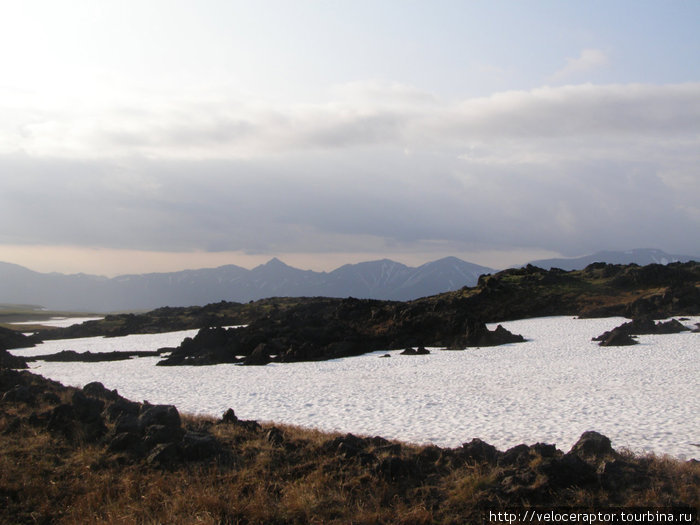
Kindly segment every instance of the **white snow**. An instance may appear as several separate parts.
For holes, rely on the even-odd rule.
[[[98,337],[50,340],[31,348],[11,350],[15,355],[28,356],[44,355],[59,352],[63,350],[72,350],[79,353],[87,352],[136,351],[151,351],[166,347],[176,347],[187,337],[192,337],[199,331],[195,329],[157,334],[137,334],[110,338]],[[82,372],[90,374],[90,367]],[[88,377],[84,384],[92,381]],[[49,377],[45,373],[41,372],[44,376]]]
[[[240,418],[269,421],[454,447],[477,437],[503,449],[522,443],[547,442],[567,452],[583,431],[596,430],[610,437],[614,447],[672,455],[681,458],[700,458],[700,398],[700,333],[639,336],[640,345],[625,347],[600,347],[590,339],[626,321],[622,318],[580,320],[567,317],[550,317],[502,323],[506,328],[527,338],[528,342],[497,347],[449,351],[435,349],[427,356],[402,356],[394,350],[391,358],[380,358],[386,351],[356,357],[316,363],[271,364],[263,367],[245,367],[228,364],[200,367],[156,367],[157,357],[105,363],[33,363],[34,372],[76,387],[95,380],[131,399],[174,404],[183,412],[220,416],[230,406]],[[68,349],[79,351],[143,350],[175,345],[196,330],[166,334],[50,341],[32,349],[12,350],[15,355],[37,355]],[[684,323],[692,327],[700,318],[695,316]]]
[[[104,317],[53,317],[48,320],[38,320],[9,323],[15,325],[38,325],[54,327],[66,327],[92,320],[100,320]]]

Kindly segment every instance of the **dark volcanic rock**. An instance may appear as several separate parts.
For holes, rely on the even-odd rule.
[[[498,465],[503,466],[525,466],[529,462],[531,453],[531,448],[524,444],[519,444],[505,451],[497,460]]]
[[[28,369],[27,359],[17,356],[11,354],[4,349],[0,349],[0,369],[4,368],[11,369]]]
[[[623,324],[594,338],[593,341],[600,341],[600,346],[617,346],[637,344],[631,335],[664,334],[678,333],[691,330],[675,319],[664,322],[655,323],[653,319],[649,318],[639,318]]]
[[[89,351],[80,353],[72,350],[64,350],[53,354],[39,355],[26,359],[29,361],[66,362],[96,362],[125,360],[137,357],[147,357],[158,356],[160,352],[154,351],[122,351],[100,352],[93,353]]]
[[[621,459],[611,459],[601,463],[597,470],[598,476],[602,485],[606,490],[613,491],[617,491],[627,487],[647,487],[650,483],[648,474],[643,464],[635,463]]]
[[[486,324],[475,319],[466,319],[464,332],[461,336],[455,337],[449,346],[451,348],[493,346],[521,342],[526,340],[520,335],[513,334],[499,324],[496,329],[492,331],[487,328]]]
[[[212,434],[193,432],[186,432],[183,437],[180,446],[181,454],[186,461],[199,461],[211,458],[221,453],[221,446],[217,439]]]
[[[679,333],[685,331],[689,331],[691,330],[675,319],[671,319],[671,320],[664,322],[657,323],[655,327],[656,331],[655,333],[662,334],[668,334]]]
[[[626,333],[614,330],[610,334],[605,337],[599,344],[601,346],[629,346],[638,344],[638,342],[630,335]]]
[[[78,419],[84,422],[90,422],[101,421],[101,414],[104,407],[104,403],[102,400],[91,397],[87,397],[82,391],[74,391],[72,398],[71,403],[74,408],[76,416]]]
[[[177,464],[181,458],[179,448],[175,443],[170,442],[166,443],[162,443],[155,446],[148,456],[147,459],[148,464],[158,467],[168,468]]]
[[[285,436],[283,431],[276,427],[272,427],[266,434],[266,440],[274,445],[278,446],[285,442]]]
[[[261,343],[256,347],[250,355],[246,357],[243,364],[246,365],[258,366],[262,366],[266,365],[271,362],[270,353],[268,345]]]
[[[140,435],[135,432],[120,432],[112,438],[108,445],[108,450],[111,452],[131,452],[138,455],[142,454],[144,451],[144,446]]]
[[[85,385],[82,389],[83,393],[89,396],[105,400],[116,401],[120,398],[116,389],[112,390],[108,390],[101,382],[92,382]]]
[[[104,411],[108,421],[117,421],[120,417],[129,416],[137,418],[141,409],[141,404],[119,397],[109,404]]]
[[[232,424],[237,422],[238,418],[235,414],[234,410],[232,408],[228,408],[224,413],[222,416],[221,422],[226,423]]]
[[[143,407],[139,419],[139,423],[142,430],[144,430],[153,425],[161,425],[167,428],[174,429],[179,429],[181,426],[181,420],[178,412],[175,406],[171,405],[149,405]]]
[[[35,405],[38,397],[38,391],[35,387],[20,385],[16,385],[1,396],[2,401],[9,402],[19,402],[31,405]]]
[[[140,434],[142,429],[138,419],[135,414],[122,413],[114,422],[114,430],[115,434],[125,433],[129,433]]]
[[[661,319],[676,315],[697,313],[700,302],[700,288],[693,284],[693,276],[691,272],[682,272],[677,275],[662,275],[657,281],[661,283],[673,282],[664,292],[647,297],[640,298],[631,303],[622,314],[628,318],[649,317]],[[663,272],[673,272],[674,268],[666,268]],[[642,273],[647,267],[639,268]],[[658,270],[657,265],[652,265]]]
[[[596,469],[574,454],[567,454],[559,458],[546,462],[541,465],[540,470],[548,477],[549,485],[555,489],[595,484],[597,481]]]
[[[233,409],[229,408],[224,412],[219,423],[222,424],[228,424],[235,425],[239,427],[243,428],[251,432],[257,432],[261,430],[260,424],[253,420],[242,420],[237,417]]]
[[[164,443],[175,443],[179,442],[185,433],[183,429],[179,427],[174,427],[157,424],[153,424],[143,430],[143,441],[147,449],[151,449],[156,445]]]
[[[240,350],[235,328],[226,329],[219,327],[201,329],[193,338],[187,337],[180,346],[172,350],[171,355],[156,364],[163,366],[171,366],[182,365],[203,366],[221,363],[233,363],[238,362],[237,354]]]
[[[38,341],[36,337],[32,336],[27,336],[14,330],[3,327],[0,327],[0,350],[5,350],[17,348],[34,347],[37,341]]]
[[[613,449],[609,438],[595,431],[586,431],[581,435],[579,439],[568,453],[570,455],[574,455],[587,462],[598,464],[604,460],[609,459],[614,459],[618,457],[617,453]]]
[[[284,362],[325,360],[352,356],[374,351],[412,347],[425,348],[425,345],[461,348],[469,346],[490,346],[525,341],[521,336],[513,335],[501,326],[491,332],[483,322],[468,317],[461,309],[446,303],[403,303],[373,300],[316,298],[313,302],[303,302],[283,310],[272,309],[266,317],[254,320],[248,326],[226,330],[222,329],[202,330],[194,339],[186,339],[170,356],[158,364],[167,365],[190,364],[210,364],[220,362],[236,362],[236,354],[244,356],[243,363],[247,365],[263,365],[271,361]]]
[[[415,349],[411,347],[408,347],[399,354],[401,355],[426,355],[430,354],[430,351],[425,348],[426,347],[421,346]]]
[[[484,461],[490,463],[495,463],[498,458],[502,453],[497,450],[494,446],[489,444],[478,438],[474,438],[468,443],[463,443],[461,451],[464,456],[470,460],[478,462]]]
[[[419,472],[419,467],[416,460],[412,458],[405,458],[398,456],[389,456],[381,460],[377,466],[376,469],[377,474],[389,481],[396,481],[401,478],[413,478],[417,476]]]

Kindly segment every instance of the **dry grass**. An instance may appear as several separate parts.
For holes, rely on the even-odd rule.
[[[183,426],[193,430],[209,430],[228,452],[225,457],[210,461],[182,463],[170,469],[151,467],[141,458],[108,452],[104,443],[83,443],[79,438],[71,441],[29,421],[31,412],[40,413],[56,404],[30,407],[2,402],[0,406],[0,523],[121,524],[282,524],[305,523],[328,524],[398,524],[465,523],[480,521],[480,507],[489,506],[543,504],[543,500],[534,501],[527,495],[504,492],[503,477],[511,472],[504,467],[484,462],[457,461],[457,452],[379,441],[366,445],[372,460],[365,461],[361,455],[347,457],[328,445],[341,435],[281,425],[282,442],[268,439],[269,424],[258,431],[194,416],[183,416]],[[700,505],[700,466],[666,457],[622,455],[624,460],[645,466],[648,484],[628,487],[612,493],[597,487],[548,490],[542,477],[536,478],[528,490],[540,490],[546,504],[555,505]],[[384,475],[378,466],[393,458],[421,468],[421,474]],[[535,457],[523,468],[536,469],[543,460]],[[68,399],[68,392],[60,393],[61,400]]]

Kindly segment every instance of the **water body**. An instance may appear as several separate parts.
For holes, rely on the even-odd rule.
[[[401,356],[398,351],[388,352],[392,358],[381,358],[382,352],[324,362],[272,364],[260,368],[227,364],[203,367],[156,367],[157,357],[105,363],[32,363],[33,371],[68,385],[80,387],[95,380],[131,399],[174,404],[183,412],[219,416],[231,406],[240,418],[294,424],[309,427],[454,447],[477,436],[503,450],[520,443],[547,442],[567,452],[584,430],[596,430],[610,437],[614,447],[675,456],[683,459],[700,458],[700,382],[700,333],[639,336],[639,345],[627,347],[600,347],[590,339],[626,321],[622,318],[588,319],[549,317],[501,323],[510,331],[524,335],[528,342],[497,347],[449,351],[433,349],[429,356]],[[174,346],[196,330],[164,334],[49,341],[35,348],[11,351],[17,355],[38,355],[67,350],[101,352],[120,350],[153,350],[165,346]],[[683,322],[692,328],[700,316]]]

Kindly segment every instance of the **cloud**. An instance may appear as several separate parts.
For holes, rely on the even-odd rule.
[[[565,66],[549,77],[550,81],[558,82],[573,79],[577,79],[586,74],[604,67],[609,64],[609,59],[606,53],[598,49],[584,49],[577,58],[567,58]]]
[[[448,102],[406,86],[373,83],[342,87],[328,103],[278,107],[223,94],[187,100],[135,98],[94,111],[71,112],[64,108],[39,108],[26,120],[14,112],[14,126],[0,125],[1,144],[14,144],[0,155],[0,244],[47,244],[169,251],[240,251],[248,253],[429,251],[434,246],[456,253],[475,248],[494,250],[517,247],[581,253],[607,247],[659,246],[670,251],[696,251],[700,219],[695,197],[700,191],[697,167],[700,161],[700,84],[579,86],[551,87]]]
[[[71,111],[64,107],[45,108],[33,106],[25,99],[25,108],[9,104],[0,108],[0,143],[4,153],[22,152],[35,157],[94,158],[145,157],[155,159],[242,159],[308,151],[323,152],[357,148],[398,147],[402,149],[455,148],[466,143],[505,139],[528,140],[602,137],[615,140],[633,137],[676,137],[696,134],[700,126],[700,84],[654,85],[635,84],[598,86],[590,84],[498,93],[491,96],[458,101],[440,100],[429,94],[402,85],[374,83],[344,86],[336,91],[337,98],[325,103],[278,107],[224,94],[182,100],[169,96],[132,97],[127,101]]]

